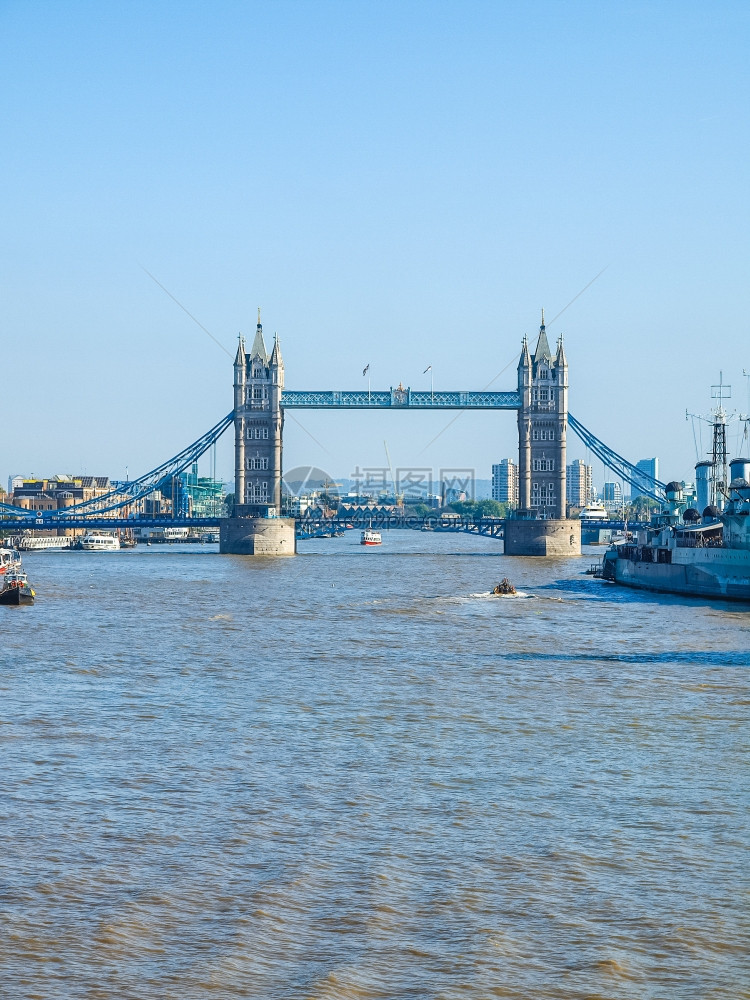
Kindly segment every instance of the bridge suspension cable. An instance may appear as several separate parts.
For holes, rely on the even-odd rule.
[[[567,413],[569,425],[583,443],[611,470],[616,473],[619,477],[638,489],[642,495],[646,495],[657,501],[663,501],[666,497],[666,488],[665,484],[628,461],[606,445],[582,424],[571,413]]]
[[[234,421],[234,411],[232,411],[201,437],[168,460],[137,479],[132,481],[113,483],[113,489],[99,497],[84,501],[59,510],[39,512],[0,503],[0,511],[7,515],[14,515],[28,522],[60,523],[69,518],[75,518],[92,514],[101,514],[127,507],[151,494],[165,481],[177,476],[208,450],[211,446],[228,428]]]

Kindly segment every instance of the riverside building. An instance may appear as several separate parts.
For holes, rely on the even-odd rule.
[[[567,501],[571,507],[584,508],[594,499],[593,482],[593,467],[584,463],[581,459],[577,459],[567,467]]]
[[[492,465],[492,500],[507,504],[513,507],[517,507],[519,502],[519,485],[518,466],[513,460],[505,458],[498,463]]]
[[[657,457],[639,460],[636,464],[636,468],[654,479],[658,480],[659,476],[659,461]],[[632,498],[634,499],[646,495],[645,490],[650,488],[648,480],[644,479],[642,483],[639,483],[637,477],[632,486]]]
[[[605,482],[603,485],[602,499],[605,506],[608,510],[615,510],[621,508],[623,501],[623,496],[622,489],[619,483],[613,482]]]

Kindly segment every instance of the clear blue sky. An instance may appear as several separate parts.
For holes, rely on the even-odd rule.
[[[657,454],[665,477],[689,476],[696,457],[684,410],[705,411],[720,368],[734,387],[735,405],[747,411],[748,329],[748,58],[750,7],[745,3],[486,3],[482,2],[52,3],[1,2],[2,264],[0,275],[4,415],[0,475],[83,471],[118,476],[143,472],[197,437],[231,408],[232,362],[144,272],[144,266],[233,354],[238,330],[250,334],[260,304],[267,334],[281,334],[289,388],[358,388],[369,361],[374,387],[430,385],[422,370],[432,363],[436,388],[481,388],[508,364],[494,388],[513,388],[520,337],[535,334],[542,305],[551,319],[605,266],[608,270],[550,327],[551,338],[563,331],[570,364],[570,411],[631,460]],[[396,465],[469,466],[488,478],[491,463],[517,450],[514,414],[465,414],[429,447],[448,418],[439,414],[307,414],[296,415],[319,444],[288,419],[284,464],[313,463],[344,477],[357,466],[382,465],[386,438]],[[232,478],[230,439],[219,452],[219,473]],[[574,442],[570,457],[586,455]]]

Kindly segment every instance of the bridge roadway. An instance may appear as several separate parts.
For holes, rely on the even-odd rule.
[[[219,528],[222,519],[217,517],[185,518],[159,518],[155,517],[125,518],[92,516],[48,519],[42,518],[0,518],[0,529],[15,532],[27,530],[46,531],[60,529],[88,529],[95,530],[130,529],[144,527],[170,528],[175,527],[202,528]]]

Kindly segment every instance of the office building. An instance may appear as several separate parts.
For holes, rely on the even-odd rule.
[[[585,507],[594,499],[593,480],[593,470],[592,466],[585,464],[581,459],[577,459],[567,467],[566,491],[567,501],[570,506],[581,508]]]
[[[623,502],[623,495],[621,485],[616,482],[605,482],[603,486],[603,493],[602,497],[604,505],[609,509],[617,509],[621,507]]]
[[[651,480],[658,480],[659,474],[659,462],[657,457],[647,459],[642,459],[636,463],[636,468],[645,474],[644,479],[640,481],[636,478],[632,485],[632,498],[635,499],[640,496],[645,495],[645,488],[651,489]]]
[[[518,466],[512,459],[504,459],[492,466],[492,500],[507,504],[517,508],[519,500],[519,489]]]

